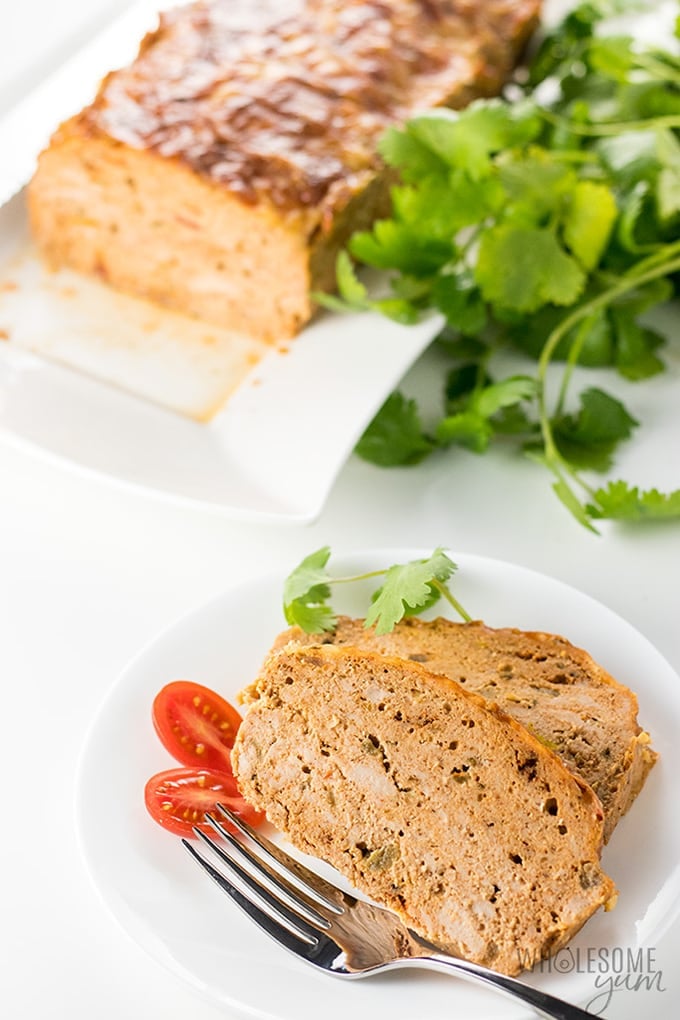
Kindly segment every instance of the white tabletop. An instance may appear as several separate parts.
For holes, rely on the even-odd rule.
[[[531,463],[493,454],[481,459],[461,452],[408,469],[384,472],[353,459],[346,465],[319,520],[309,527],[251,526],[109,485],[54,466],[0,438],[0,675],[3,679],[2,744],[3,763],[0,924],[0,993],[3,1015],[14,1020],[118,1020],[122,1017],[161,1017],[165,1020],[214,1020],[230,1016],[147,958],[111,920],[90,883],[77,846],[73,810],[74,785],[81,745],[96,708],[126,662],[156,632],[229,585],[270,568],[286,570],[304,554],[327,542],[337,551],[375,545],[447,546],[454,551],[480,553],[531,566],[580,588],[630,620],[680,670],[679,600],[680,526],[641,529],[607,528],[599,539],[577,526],[552,496],[547,477]],[[57,6],[42,0],[26,0],[0,15],[0,111],[82,40],[114,7],[110,0],[64,0]],[[680,924],[656,948],[665,991],[616,991],[605,1015],[616,1020],[631,1020],[643,1013],[664,1020],[680,1016]],[[646,435],[626,462],[626,473],[645,484],[680,485],[678,430],[669,439],[668,422],[649,400]],[[680,365],[676,354],[674,377],[680,385]]]

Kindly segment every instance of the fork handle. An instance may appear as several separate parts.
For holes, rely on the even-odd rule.
[[[515,979],[464,960],[432,953],[434,954],[412,958],[414,963],[441,971],[455,972],[458,976],[486,984],[524,1002],[533,1008],[539,1016],[551,1018],[555,1020],[592,1020],[595,1016],[602,1020],[602,1015],[594,1014],[575,1006]]]

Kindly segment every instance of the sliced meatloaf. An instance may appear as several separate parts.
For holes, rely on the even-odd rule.
[[[419,110],[443,103],[461,107],[475,97],[498,93],[537,19],[539,0],[239,0],[204,0],[162,13],[158,29],[146,37],[133,64],[106,76],[93,103],[60,127],[42,156],[28,195],[34,235],[48,262],[99,276],[116,287],[205,320],[272,342],[293,335],[311,316],[310,290],[332,287],[336,252],[351,231],[371,221],[386,201],[375,144],[386,128]]]
[[[635,693],[614,680],[589,654],[558,635],[507,628],[493,629],[481,623],[458,623],[442,618],[429,622],[416,618],[404,618],[390,634],[378,635],[361,620],[341,617],[334,634],[310,636],[295,627],[279,636],[275,648],[292,641],[302,644],[323,642],[360,647],[424,663],[429,671],[446,675],[495,704],[521,723],[560,758],[569,770],[589,784],[598,796],[605,811],[605,841],[638,794],[657,757],[650,745],[650,737],[637,722],[638,705]]]
[[[231,757],[241,792],[302,850],[328,861],[373,900],[396,911],[410,928],[445,950],[509,974],[560,949],[601,905],[609,906],[616,896],[613,884],[600,868],[603,809],[590,787],[572,775],[552,753],[500,709],[446,677],[430,672],[418,663],[357,649],[323,645],[306,647],[288,646],[268,659],[249,696],[249,705]]]

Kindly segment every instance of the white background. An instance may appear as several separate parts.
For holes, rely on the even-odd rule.
[[[71,1020],[161,1017],[165,1020],[212,1020],[227,1015],[153,963],[122,933],[101,906],[80,859],[73,823],[73,792],[81,743],[99,702],[129,658],[162,627],[238,580],[274,567],[284,572],[305,553],[327,542],[340,552],[357,546],[446,544],[453,550],[496,556],[548,572],[598,598],[637,626],[680,671],[680,526],[609,530],[598,540],[573,523],[549,492],[548,479],[532,464],[494,454],[481,459],[460,453],[407,470],[381,472],[354,459],[344,469],[320,521],[306,528],[252,527],[97,482],[42,462],[0,438],[0,653],[2,773],[0,867],[0,1015],[15,1020]],[[108,0],[24,0],[19,7],[2,0],[0,19],[0,112],[84,40],[117,7]],[[625,475],[646,485],[680,486],[680,427],[676,410],[680,381],[680,353],[675,346],[669,383],[654,383],[654,399],[637,390],[638,412],[648,426],[625,461]],[[666,989],[665,993],[618,993],[606,1015],[625,1020],[644,1014],[668,1020],[680,1012],[679,926],[656,949]]]

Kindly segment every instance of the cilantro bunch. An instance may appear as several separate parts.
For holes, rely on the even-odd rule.
[[[599,34],[602,18],[631,5],[618,0],[582,3],[538,49],[524,85],[514,84],[512,99],[477,101],[460,113],[440,109],[420,116],[383,136],[380,148],[384,161],[398,172],[400,183],[392,189],[392,216],[355,235],[337,261],[339,298],[323,294],[319,300],[330,308],[371,308],[404,322],[415,322],[425,311],[438,311],[447,323],[438,341],[453,362],[444,382],[444,412],[432,430],[424,430],[418,405],[397,392],[388,399],[356,447],[360,456],[382,466],[416,463],[437,450],[455,444],[481,454],[497,439],[517,445],[551,472],[555,493],[582,524],[594,531],[594,519],[680,518],[680,493],[643,492],[621,480],[593,488],[581,472],[610,470],[618,445],[629,438],[639,424],[620,401],[597,385],[572,395],[574,366],[606,367],[635,383],[661,372],[664,338],[645,323],[644,313],[676,296],[680,276],[680,58],[673,52],[638,44],[629,36]],[[495,379],[494,362],[502,351],[518,350],[536,360],[535,371]],[[373,297],[356,274],[352,260],[389,272],[390,296]],[[550,403],[546,384],[550,366],[558,360],[564,364],[556,398]]]
[[[284,616],[289,624],[298,626],[307,633],[318,633],[335,630],[337,618],[330,604],[331,586],[356,582],[378,577],[383,578],[381,585],[374,591],[365,619],[365,627],[375,626],[376,634],[389,633],[403,616],[418,614],[435,605],[443,596],[467,623],[471,618],[452,593],[446,583],[458,568],[441,546],[434,550],[431,556],[363,574],[334,578],[327,568],[331,553],[330,547],[326,546],[306,556],[285,580],[283,595]]]

